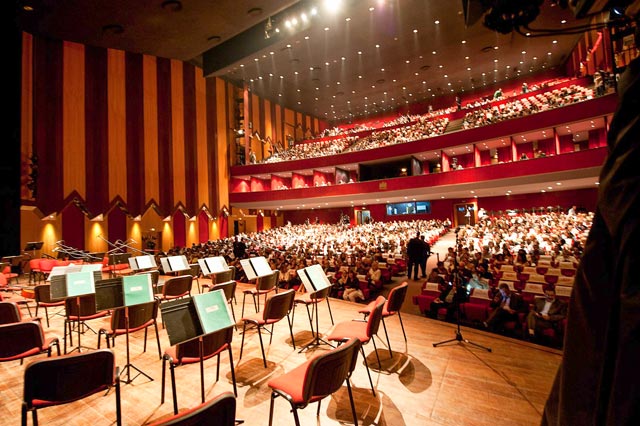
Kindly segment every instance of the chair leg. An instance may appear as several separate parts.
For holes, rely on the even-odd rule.
[[[259,311],[259,294],[252,294],[254,304],[255,312],[258,313]],[[258,298],[258,301],[256,301],[256,298]]]
[[[376,396],[375,391],[369,369],[368,364],[365,353],[364,352],[363,346],[360,347],[365,364],[367,372],[371,387],[374,398]]]
[[[243,328],[241,344],[241,349],[239,357],[239,360],[241,360],[243,352],[244,341],[246,332],[246,322],[243,322]]]
[[[318,400],[317,413],[317,417],[321,416],[320,415],[321,405],[321,401],[323,400]]]
[[[32,411],[32,418],[33,424],[34,426],[38,426],[38,421],[37,410],[34,408]]]
[[[115,389],[116,395],[116,406],[117,426],[122,426],[121,405],[120,383],[119,377],[116,377]]]
[[[261,335],[261,330],[260,332],[261,327],[259,325],[258,327],[258,332],[261,349],[262,353],[264,368],[267,368],[266,358],[264,349],[263,342]],[[271,338],[273,335],[273,333],[271,333]]]
[[[234,394],[237,398],[237,390],[235,373],[233,361],[233,357],[232,352],[231,345],[229,345],[228,348],[230,364],[231,373],[232,377],[232,381],[234,390]]]
[[[218,353],[217,358],[216,378],[216,382],[220,381],[219,380],[220,361],[220,353]]]
[[[172,362],[170,365],[170,371],[172,384],[173,406],[174,410],[174,414],[178,414],[177,392],[176,392],[175,371],[175,366]]]
[[[407,342],[407,338],[406,333],[404,328],[403,323],[401,316],[400,311],[398,311],[398,315],[401,326],[402,329],[405,342]]]
[[[349,380],[349,378],[347,378],[346,383],[347,381],[348,396],[349,394],[350,403],[354,422],[354,426],[358,426],[357,415],[353,398],[352,391]]]
[[[378,369],[381,370],[381,364],[378,352],[377,353],[377,348],[375,343],[374,336],[372,336],[371,339],[372,342],[374,347],[374,352],[375,352],[378,363]]]
[[[162,358],[160,345],[158,329],[157,324],[158,323],[154,321],[154,325],[156,337],[158,353],[159,355],[159,359],[161,359]]]
[[[231,298],[228,302],[228,303],[230,307],[232,312],[232,316],[234,323],[234,329],[237,330],[237,321],[235,316],[235,312],[232,301],[231,302]]]
[[[27,426],[27,420],[28,410],[26,405],[27,404],[23,402],[21,412],[21,426]]]
[[[331,322],[333,326],[334,324],[334,320],[333,318],[331,309],[329,301],[329,297],[326,297],[326,299],[330,316]]]
[[[278,394],[272,391],[270,403],[269,420],[269,426],[272,426],[273,415],[274,403],[275,398],[279,395]],[[23,422],[23,426],[26,426],[26,422]]]
[[[161,404],[164,404],[165,394],[165,384],[166,378],[165,380],[166,374],[166,358],[162,358],[162,370],[161,391]]]
[[[242,305],[241,318],[244,318],[244,314],[246,298],[247,293],[243,293],[243,301]]]
[[[393,353],[391,347],[387,330],[385,321],[383,316],[382,321],[383,327],[384,329],[387,342],[391,357],[392,359],[393,357]]]
[[[287,314],[287,320],[289,325],[290,333],[291,338],[294,351],[296,349],[295,342],[292,329],[292,323],[290,320],[289,316]]]

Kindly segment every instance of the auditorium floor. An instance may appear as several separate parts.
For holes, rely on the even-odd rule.
[[[398,318],[393,316],[386,321],[394,356],[388,350],[382,328],[376,342],[382,365],[378,370],[372,343],[364,347],[377,395],[372,395],[363,360],[360,356],[351,381],[354,392],[356,409],[360,425],[539,425],[543,407],[562,354],[552,349],[463,327],[464,337],[494,350],[490,353],[459,341],[435,348],[432,343],[455,337],[455,326],[408,313],[402,313],[408,341],[405,345]],[[237,418],[244,419],[246,425],[268,425],[270,398],[268,380],[292,369],[320,351],[328,349],[324,345],[301,354],[292,348],[287,323],[275,323],[273,343],[265,348],[269,367],[263,368],[258,337],[254,331],[246,335],[243,358],[239,361],[241,334],[235,332],[232,346],[238,386]],[[122,384],[122,411],[125,425],[141,425],[168,415],[172,412],[170,380],[167,376],[167,401],[160,406],[161,366],[151,332],[147,352],[142,352],[143,332],[131,334],[131,362],[155,379],[150,381],[140,375],[130,384]],[[63,406],[39,410],[39,422],[44,425],[109,425],[115,423],[115,407],[113,393],[105,397],[101,394]],[[0,364],[0,416],[2,424],[19,424],[24,366],[15,361]],[[345,385],[337,393],[323,401],[320,416],[316,421],[316,404],[299,411],[302,425],[333,425],[353,423]],[[200,403],[198,364],[180,366],[176,371],[180,411]],[[221,392],[233,390],[227,355],[221,357],[220,381],[215,383],[215,359],[205,361],[206,398],[210,398]],[[362,306],[332,299],[331,305],[335,322],[360,318],[356,310]],[[297,348],[312,338],[306,315],[298,311],[293,330]],[[274,425],[295,424],[287,402],[279,398],[275,400]],[[54,315],[46,334],[62,337],[63,317]],[[118,337],[115,349],[117,364],[123,366],[126,362],[124,337]],[[320,329],[324,334],[332,328],[326,305],[320,307]],[[87,331],[82,343],[96,348],[97,336]],[[161,348],[167,348],[169,344],[166,332],[160,327]],[[239,285],[236,315],[240,316],[243,285]],[[108,318],[89,322],[95,330],[107,324]]]

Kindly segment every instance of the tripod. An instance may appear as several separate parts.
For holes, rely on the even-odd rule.
[[[126,380],[122,380],[127,384],[132,383],[138,376],[142,375],[146,377],[151,381],[155,380],[130,362],[130,356],[129,333],[130,326],[129,307],[127,306],[124,307],[125,317],[125,324],[126,346],[126,364],[123,368],[121,373],[121,377],[125,375],[126,370]],[[134,369],[138,374],[131,378],[131,369]],[[146,339],[145,341],[145,349],[146,347]],[[146,330],[145,332],[145,339],[146,337]],[[157,328],[156,331],[157,334]]]
[[[437,347],[443,345],[454,342],[463,342],[487,351],[492,353],[492,349],[481,345],[464,338],[461,331],[460,321],[461,313],[460,309],[461,301],[459,300],[452,302],[456,304],[456,324],[457,326],[454,338],[439,342],[433,343],[433,347]],[[453,283],[457,286],[456,291],[467,290],[460,286],[460,279],[457,268],[458,268],[457,261],[458,235],[458,228],[456,228],[456,247],[454,261]]]
[[[329,302],[328,297],[328,293],[329,287],[311,294],[311,299],[314,300],[312,309],[314,314],[309,314],[308,308],[309,310],[308,304],[305,304],[307,311],[312,330],[313,339],[299,350],[299,354],[312,347],[316,347],[324,344],[333,347],[333,345],[321,338],[319,332],[319,321],[318,310],[319,300],[326,298],[332,322],[333,324],[333,319]],[[314,328],[311,322],[312,316],[313,315],[315,316],[315,333]]]

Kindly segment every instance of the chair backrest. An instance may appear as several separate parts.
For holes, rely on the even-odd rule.
[[[408,287],[408,282],[404,282],[400,285],[395,287],[389,292],[387,304],[387,312],[391,313],[396,312],[400,310],[404,302],[407,293]]]
[[[231,344],[233,336],[233,327],[229,327],[203,336],[203,357],[207,358],[215,353],[226,344]],[[194,362],[199,358],[199,344],[198,339],[193,339],[176,345],[176,355],[178,363],[189,362],[189,361]]]
[[[63,302],[63,299],[53,300],[51,299],[50,290],[50,284],[41,284],[43,285],[38,285],[34,287],[34,295],[36,302],[41,303],[46,303]]]
[[[295,290],[291,289],[273,295],[268,298],[263,312],[263,320],[271,320],[270,322],[278,321],[288,315],[292,308],[295,296]]]
[[[96,305],[96,301],[95,294],[89,294],[87,295],[79,296],[80,301],[79,305],[76,297],[65,299],[65,310],[67,318],[72,317],[80,317],[80,319],[91,316],[97,314]]]
[[[432,292],[437,294],[441,293],[440,292],[439,284],[437,283],[428,282],[424,283],[422,290],[428,292]]]
[[[488,289],[474,288],[470,296],[470,300],[473,299],[490,300],[489,294],[489,290]]]
[[[21,358],[39,353],[44,345],[44,336],[40,323],[33,321],[19,322],[4,325],[0,325],[0,361],[7,361]]]
[[[41,259],[39,258],[34,258],[29,260],[29,266],[31,270],[39,270],[40,266],[40,263]]]
[[[303,388],[303,397],[304,401],[310,401],[312,397],[320,397],[329,395],[339,390],[354,369],[361,344],[360,340],[356,338],[352,338],[332,350],[319,355],[312,359],[308,365]],[[331,371],[331,375],[326,373]]]
[[[367,336],[371,337],[376,334],[377,334],[382,317],[382,312],[386,299],[382,296],[378,296],[375,301],[375,306],[368,318],[367,325]]]
[[[2,301],[0,304],[0,324],[9,324],[22,321],[22,317],[18,306],[14,302],[6,301]]]
[[[215,284],[221,283],[225,283],[234,280],[235,276],[235,267],[231,266],[228,270],[214,273],[213,272],[210,276],[212,280]]]
[[[142,326],[152,320],[156,319],[158,314],[159,300],[154,300],[154,301],[142,304],[135,305],[128,307],[129,325],[129,329],[134,329]],[[117,309],[113,311],[111,318],[111,330],[122,330],[126,329],[126,315],[125,309]]]
[[[256,290],[264,291],[265,290],[269,290],[273,288],[277,285],[279,271],[275,270],[272,274],[258,278],[256,284]]]
[[[195,278],[199,278],[201,274],[201,269],[199,264],[197,263],[193,264],[189,264],[190,270],[189,274],[195,279]]]
[[[236,404],[236,400],[234,394],[230,392],[225,392],[210,400],[200,405],[161,421],[152,424],[149,426],[207,426],[213,424],[217,426],[235,426]]]
[[[220,284],[216,284],[210,288],[210,291],[218,290],[219,289],[224,291],[225,297],[228,302],[232,300],[234,296],[237,285],[236,281],[232,281],[222,282]]]
[[[180,297],[185,295],[190,294],[192,285],[193,277],[190,275],[182,275],[177,277],[171,278],[166,281],[163,286],[162,291],[163,296],[168,297]]]
[[[115,357],[112,351],[108,349],[103,349],[74,355],[69,355],[36,361],[28,365],[25,370],[24,381],[24,403],[29,408],[33,408],[35,400],[46,401],[48,405],[58,405],[78,400],[104,390],[113,385],[116,381],[115,368]]]
[[[40,262],[40,270],[44,273],[49,273],[56,264],[57,261],[54,259],[41,259]]]

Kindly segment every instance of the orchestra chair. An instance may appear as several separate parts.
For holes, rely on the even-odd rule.
[[[0,325],[14,323],[22,321],[22,315],[18,306],[15,302],[7,301],[0,301]]]
[[[40,265],[41,259],[39,258],[29,259],[29,284],[33,282],[33,283],[40,282],[43,276],[43,275],[40,269]]]
[[[235,311],[233,305],[233,300],[235,297],[235,292],[237,285],[236,281],[232,280],[231,281],[221,282],[212,286],[209,291],[221,290],[225,293],[225,298],[231,309],[233,319],[234,323],[234,328],[237,329],[236,322]]]
[[[118,426],[122,424],[119,376],[119,372],[115,364],[115,356],[111,350],[103,349],[84,353],[35,361],[31,363],[26,367],[24,375],[24,395],[22,405],[22,426],[27,426],[27,413],[31,411],[34,426],[38,426],[37,410],[48,407],[70,403],[109,389],[115,386],[116,412],[116,422]]]
[[[235,420],[236,408],[236,400],[234,395],[230,392],[225,392],[212,399],[195,407],[172,416],[166,419],[151,423],[150,426],[210,426],[215,418],[215,426],[234,426],[243,423],[243,420]]]
[[[202,362],[217,355],[216,382],[219,380],[220,364],[220,354],[226,350],[228,351],[234,393],[237,397],[237,389],[231,344],[233,336],[233,329],[229,327],[206,335],[180,343],[165,350],[162,360],[161,405],[165,401],[166,364],[169,363],[172,390],[174,414],[178,413],[177,391],[176,387],[175,368],[182,365],[197,363],[201,363],[201,374],[200,381],[202,402],[205,402],[204,381],[204,372]],[[202,340],[202,358],[200,355],[200,340]]]
[[[382,313],[386,300],[383,296],[378,296],[373,303],[372,309],[366,322],[362,320],[355,320],[338,323],[334,328],[327,338],[330,341],[342,342],[352,338],[357,338],[364,345],[371,341],[373,342],[375,354],[378,361],[378,368],[380,369],[381,365],[374,337],[377,334],[382,317]],[[373,395],[376,396],[371,376],[363,345],[360,349],[364,358],[365,364]]]
[[[161,291],[160,300],[164,301],[176,299],[184,297],[190,295],[192,286],[193,278],[191,275],[183,275],[171,278],[164,282]]]
[[[264,294],[266,303],[267,294],[273,291],[278,292],[277,285],[279,271],[273,271],[272,274],[262,277],[257,277],[255,286],[249,289],[243,290],[243,303],[241,316],[244,317],[245,301],[247,295],[252,295],[256,314],[259,312],[259,297]]]
[[[55,301],[51,299],[50,292],[50,284],[42,284],[34,286],[34,293],[36,304],[36,309],[35,314],[37,318],[38,314],[38,310],[40,307],[44,308],[47,327],[51,326],[50,325],[49,321],[48,308],[51,307],[58,307],[66,305],[64,299],[57,300]]]
[[[408,282],[403,282],[403,283],[395,287],[389,292],[387,301],[384,305],[381,318],[389,350],[392,358],[393,355],[388,334],[386,327],[385,318],[392,316],[397,314],[401,325],[405,342],[406,343],[407,339],[401,316],[400,310],[405,300],[408,288]],[[363,314],[366,320],[375,306],[375,301],[373,301],[364,308],[359,311],[359,313]]]
[[[357,416],[349,379],[355,367],[361,342],[356,337],[351,339],[334,349],[321,353],[290,371],[268,382],[268,386],[272,389],[269,416],[269,426],[271,426],[273,421],[274,402],[277,397],[281,396],[287,400],[291,406],[296,426],[300,425],[297,409],[302,409],[314,402],[318,402],[317,416],[320,417],[321,402],[324,398],[338,391],[346,381],[354,424],[358,425]]]
[[[236,269],[234,266],[230,266],[228,270],[220,272],[209,274],[209,278],[211,279],[211,283],[206,283],[202,284],[202,288],[210,288],[217,284],[225,283],[231,281],[235,280]],[[235,297],[235,289],[234,291],[234,299]]]
[[[55,259],[40,259],[40,263],[39,266],[43,281],[44,280],[46,280],[54,266],[57,266],[57,260]]]
[[[264,348],[261,331],[263,328],[270,333],[270,337],[269,344],[271,344],[273,335],[273,325],[286,317],[288,322],[291,337],[294,350],[295,350],[295,342],[292,329],[292,323],[289,315],[293,308],[293,303],[295,295],[295,290],[291,289],[273,295],[267,299],[262,313],[257,313],[250,317],[244,317],[240,320],[243,321],[243,329],[240,355],[239,359],[242,358],[244,342],[247,324],[251,324],[255,325],[258,331],[263,360],[264,368],[267,368],[266,358]],[[271,324],[271,330],[265,328]]]
[[[69,336],[69,344],[73,346],[73,338],[72,334],[74,323],[77,323],[77,327],[85,327],[94,332],[85,322],[94,319],[102,318],[108,315],[110,311],[96,311],[96,304],[95,293],[81,296],[69,298],[65,299],[65,312],[66,314],[64,328],[64,335],[63,339],[64,343],[64,353],[67,354],[67,333]]]
[[[116,336],[128,334],[144,329],[144,337],[143,352],[146,352],[148,327],[153,326],[155,330],[159,359],[162,359],[157,323],[157,319],[159,304],[159,300],[153,301],[128,307],[129,325],[127,329],[125,308],[115,309],[111,316],[109,328],[101,328],[98,333],[98,350],[101,346],[101,338],[103,335],[109,349],[112,344],[115,348],[115,340]],[[111,337],[111,345],[109,340]]]
[[[196,264],[189,264],[190,269],[189,273],[192,277],[192,281],[195,280],[197,284],[199,292],[200,293],[202,293],[199,279],[201,276],[201,269],[199,263],[194,263]]]
[[[58,357],[60,353],[59,339],[55,337],[46,338],[39,321],[30,321],[26,322],[18,322],[4,325],[0,325],[0,362],[12,361],[20,359],[22,365],[24,358],[44,353],[49,357],[51,356],[52,346],[56,347]]]

